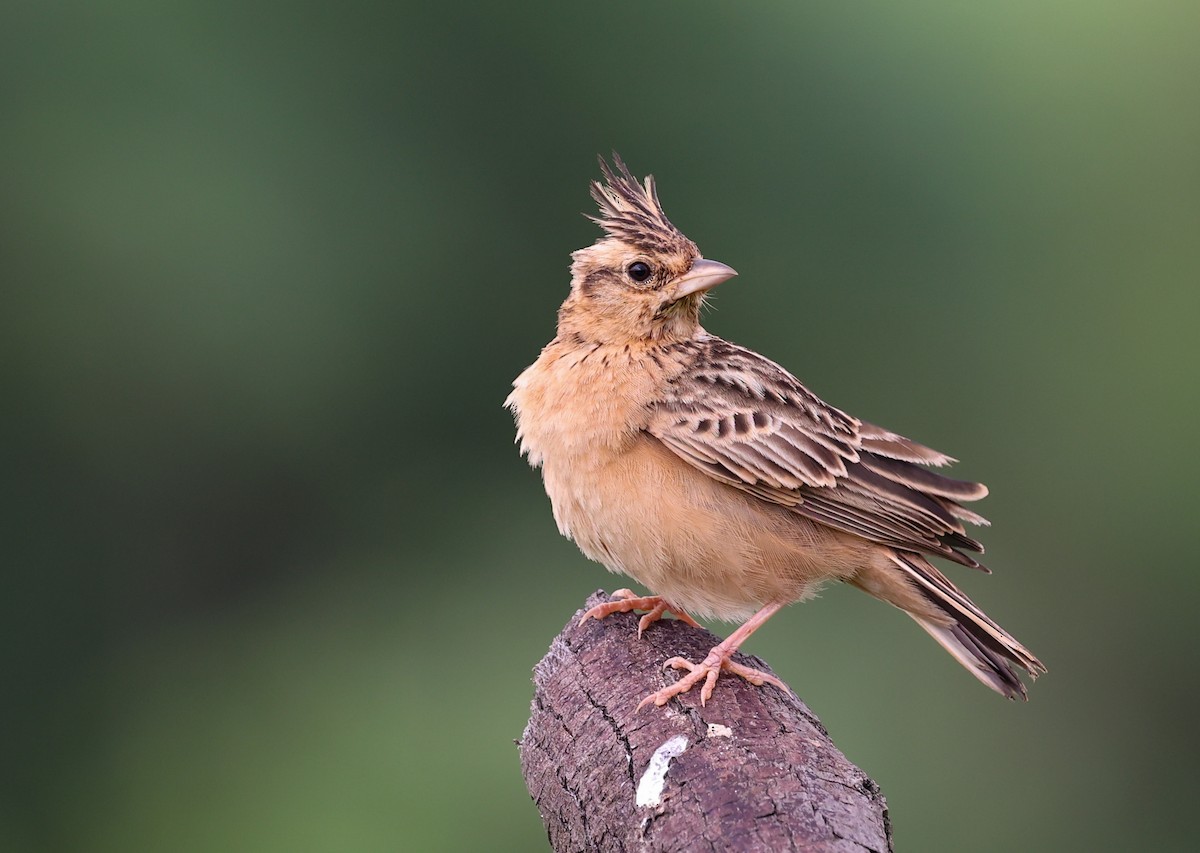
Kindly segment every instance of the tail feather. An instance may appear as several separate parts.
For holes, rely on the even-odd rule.
[[[1001,657],[979,642],[960,624],[949,627],[936,624],[922,617],[910,614],[915,621],[941,645],[965,668],[981,682],[1007,698],[1027,700],[1027,690],[1011,666]]]
[[[950,620],[949,624],[909,611],[909,615],[971,673],[983,683],[1007,698],[1027,699],[1026,689],[1010,663],[1024,670],[1034,679],[1046,672],[1045,666],[1010,634],[991,619],[935,567],[923,557],[909,553],[897,553],[894,559],[924,597]]]

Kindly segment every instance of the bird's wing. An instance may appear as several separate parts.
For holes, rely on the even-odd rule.
[[[986,496],[984,485],[949,478],[921,466],[941,466],[954,462],[952,458],[891,432],[859,420],[823,402],[782,367],[749,350],[710,336],[676,345],[686,367],[652,404],[647,431],[688,463],[719,480],[829,526],[902,549],[940,555],[972,567],[980,564],[958,549],[982,552],[982,545],[966,536],[960,519],[983,525],[987,521],[959,504]]]

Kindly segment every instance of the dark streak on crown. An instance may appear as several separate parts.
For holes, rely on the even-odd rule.
[[[603,228],[611,236],[651,252],[695,251],[695,245],[677,229],[666,216],[659,201],[652,176],[648,176],[644,185],[637,180],[617,153],[613,152],[612,158],[615,170],[600,156],[599,161],[605,184],[595,181],[591,183],[591,194],[600,209],[600,217],[589,217]]]

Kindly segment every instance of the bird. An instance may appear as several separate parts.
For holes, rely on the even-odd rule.
[[[645,586],[650,596],[622,589],[584,614],[582,620],[641,610],[638,635],[667,613],[696,626],[696,618],[742,623],[699,662],[673,656],[663,666],[685,672],[675,682],[644,697],[638,706],[662,705],[700,684],[700,702],[707,703],[723,673],[788,692],[779,678],[732,659],[744,641],[784,606],[811,598],[828,582],[845,582],[904,611],[983,684],[1009,699],[1029,698],[1018,668],[1034,680],[1047,669],[1032,653],[988,616],[930,561],[937,557],[989,573],[975,558],[984,548],[963,526],[990,523],[963,505],[987,496],[986,485],[951,478],[936,470],[956,459],[827,404],[778,363],[708,332],[699,321],[708,292],[738,275],[733,268],[709,258],[665,216],[652,175],[639,182],[616,152],[589,188],[600,214],[589,216],[604,232],[593,245],[572,253],[570,290],[558,311],[556,335],[514,382],[505,404],[514,414],[520,451],[541,474],[558,529],[590,559]]]

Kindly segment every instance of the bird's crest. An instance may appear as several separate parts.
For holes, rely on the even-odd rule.
[[[605,182],[591,182],[591,195],[598,204],[601,216],[588,216],[611,236],[649,250],[675,250],[692,244],[667,218],[658,199],[653,176],[648,175],[642,184],[637,180],[617,153],[613,152],[613,168],[600,156],[599,161]]]

